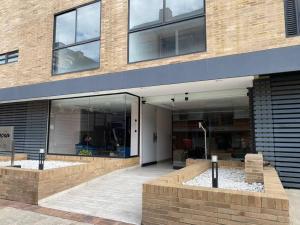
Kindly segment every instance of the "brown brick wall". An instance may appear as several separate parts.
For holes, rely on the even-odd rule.
[[[16,49],[20,50],[19,62],[0,66],[0,88],[72,78],[147,67],[181,62],[226,55],[235,54],[300,44],[300,37],[289,38],[285,37],[284,10],[283,0],[206,0],[207,40],[207,52],[144,62],[127,65],[127,32],[128,10],[127,0],[102,0],[102,25],[101,48],[101,68],[90,71],[57,76],[51,76],[51,63],[54,13],[59,12],[90,1],[91,0],[54,0],[48,1],[30,0],[1,1],[0,12],[0,53],[11,51]]]
[[[96,158],[72,157],[51,156],[47,159],[56,160],[71,161],[84,162],[85,164],[42,171],[12,168],[0,168],[0,199],[4,199],[18,201],[30,204],[37,204],[39,200],[56,193],[70,188],[97,177],[119,169],[125,168],[137,165],[139,164],[139,158],[137,157],[126,159]]]
[[[27,154],[16,154],[15,157],[15,161],[20,160],[26,160],[27,158]],[[11,160],[11,156],[5,155],[1,156],[0,157],[0,161],[9,161]]]
[[[143,187],[143,202],[142,225],[163,225],[167,224],[178,225],[194,224],[217,225],[241,225],[245,224],[258,225],[289,225],[289,205],[288,198],[282,186],[275,169],[270,167],[264,169],[264,174],[265,192],[261,193],[197,187],[187,186],[182,185],[183,182],[203,172],[209,168],[210,163],[203,161],[194,161],[190,166],[145,184]],[[230,164],[223,164],[227,167]]]
[[[248,183],[252,183],[256,182],[263,183],[263,160],[263,155],[261,154],[247,154],[245,157],[245,164],[246,182]]]

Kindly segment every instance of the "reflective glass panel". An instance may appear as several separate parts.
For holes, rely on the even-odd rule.
[[[83,41],[94,38],[100,37],[100,2],[99,2],[92,4],[82,7],[77,10],[77,32],[76,36],[77,42]]]
[[[6,55],[0,55],[0,65],[7,63],[6,62]]]
[[[63,47],[63,46],[75,43],[75,31],[76,23],[76,11],[74,11],[60,15],[56,17],[56,21],[55,30],[56,28],[55,37],[55,47]]]
[[[163,21],[163,0],[130,0],[130,29],[134,29],[136,28],[143,27],[159,23]]]
[[[166,6],[165,13],[166,21],[168,21],[176,19],[180,19],[184,18],[189,17],[203,13],[204,13],[204,1],[202,0],[166,0]]]
[[[71,72],[80,71],[89,69],[98,68],[100,64],[100,41],[96,41],[91,43],[80,45],[78,45],[73,47],[61,49],[54,52],[53,68],[53,72],[56,74],[66,73]]]
[[[134,62],[153,59],[172,56],[186,54],[194,52],[204,51],[206,46],[205,45],[205,39],[204,18],[199,18],[166,26],[133,33],[130,34],[129,39],[129,62]]]
[[[13,53],[9,54],[8,55],[8,63],[17,62],[18,60],[18,52]]]
[[[49,131],[49,153],[91,156],[120,157],[129,157],[133,155],[137,155],[138,151],[135,146],[138,146],[138,140],[132,134],[132,128],[136,129],[138,134],[138,127],[132,126],[131,119],[138,120],[138,109],[131,105],[139,99],[132,96],[132,98],[125,94],[114,95],[89,97],[69,99],[55,100],[51,101],[51,107]]]

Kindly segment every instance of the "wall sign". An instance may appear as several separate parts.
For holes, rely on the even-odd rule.
[[[4,152],[12,151],[13,145],[14,127],[12,126],[7,126],[5,127],[0,127],[0,151],[6,151]]]

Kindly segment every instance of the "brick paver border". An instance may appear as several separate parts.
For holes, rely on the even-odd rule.
[[[0,199],[0,209],[2,208],[9,207],[26,211],[29,211],[45,215],[56,217],[73,221],[91,224],[96,225],[133,225],[131,224],[117,221],[96,217],[82,214],[69,212],[55,209],[52,209],[35,205],[31,205],[19,202],[4,200]]]

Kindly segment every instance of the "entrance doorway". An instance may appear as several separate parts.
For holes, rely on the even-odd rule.
[[[185,166],[185,162],[187,158],[205,158],[206,151],[208,159],[213,155],[218,155],[219,159],[226,160],[239,160],[243,159],[246,153],[251,152],[249,105],[249,99],[247,95],[248,89],[237,89],[233,90],[228,90],[200,93],[190,93],[147,98],[142,107],[142,163],[161,161],[158,152],[165,154],[164,159],[171,157],[174,168],[181,168]],[[206,131],[206,136],[205,138],[203,130],[198,127],[200,121]],[[207,150],[205,151],[205,139],[206,137]],[[159,116],[160,112],[164,115]],[[164,144],[160,144],[163,140]]]

